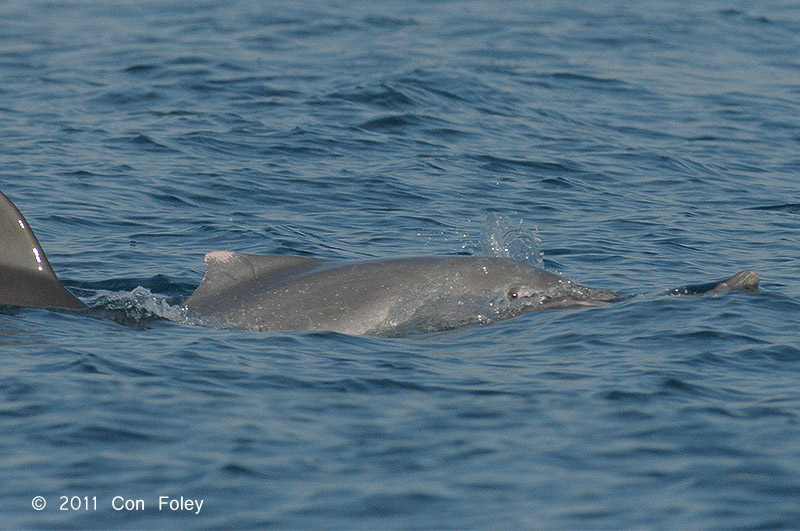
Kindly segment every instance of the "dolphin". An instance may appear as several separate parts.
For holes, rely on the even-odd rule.
[[[277,330],[294,329],[335,331],[354,335],[391,333],[414,325],[425,330],[437,330],[496,320],[530,311],[557,308],[598,306],[621,298],[611,291],[580,286],[560,276],[515,260],[472,256],[413,257],[356,261],[338,261],[296,256],[265,256],[219,251],[205,255],[206,273],[199,287],[185,302],[186,307],[199,314],[216,318],[236,328],[255,330]]]
[[[610,290],[587,287],[524,262],[505,258],[470,256],[409,257],[355,261],[283,255],[257,255],[215,250],[205,256],[206,271],[201,283],[183,304],[187,311],[210,323],[251,331],[292,330],[329,331],[355,335],[401,335],[405,333],[436,331],[496,321],[529,312],[560,308],[597,307],[621,300],[621,296]],[[0,304],[5,305],[81,310],[88,307],[64,287],[56,276],[28,223],[13,203],[0,191]],[[746,270],[719,282],[680,287],[666,293],[684,295],[721,294],[732,290],[757,291],[759,276],[754,270]]]
[[[66,289],[57,278],[41,246],[27,222],[18,209],[4,193],[0,192],[0,304],[17,306],[77,309],[85,309],[86,305]]]
[[[760,279],[758,273],[754,270],[743,270],[727,279],[715,282],[685,286],[669,290],[664,294],[671,295],[688,295],[692,296],[707,295],[721,295],[731,291],[757,292]]]

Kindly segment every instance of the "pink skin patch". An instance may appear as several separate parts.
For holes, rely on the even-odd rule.
[[[203,260],[207,263],[212,261],[223,262],[227,262],[233,259],[235,253],[228,251],[215,251],[206,254]]]

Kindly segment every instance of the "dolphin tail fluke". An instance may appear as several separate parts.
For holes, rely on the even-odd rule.
[[[760,280],[758,273],[754,270],[743,270],[724,280],[707,284],[691,285],[671,290],[666,293],[677,295],[718,295],[733,291],[757,292]]]
[[[15,205],[0,191],[0,304],[18,306],[82,309],[87,307],[63,286],[56,276],[41,246],[27,222]]]

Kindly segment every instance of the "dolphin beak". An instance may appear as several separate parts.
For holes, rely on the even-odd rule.
[[[619,294],[609,290],[591,288],[574,284],[570,284],[567,289],[559,289],[547,294],[539,300],[538,304],[534,304],[534,310],[544,310],[556,308],[576,308],[599,307],[605,306],[611,303],[624,300]]]
[[[618,294],[609,290],[588,288],[584,288],[585,292],[586,298],[576,298],[575,301],[574,307],[602,307],[612,303],[621,301],[624,299]]]

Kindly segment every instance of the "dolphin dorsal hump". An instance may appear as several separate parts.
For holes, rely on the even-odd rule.
[[[0,304],[34,307],[58,307],[74,309],[82,309],[86,306],[65,288],[57,278],[40,244],[25,218],[9,198],[0,191]]]
[[[329,262],[328,260],[308,257],[285,255],[257,255],[225,251],[215,251],[205,255],[206,271],[201,283],[195,291],[185,302],[186,307],[198,309],[202,306],[212,304],[218,295],[250,281],[257,281],[260,290],[279,283],[284,280],[307,272]]]

